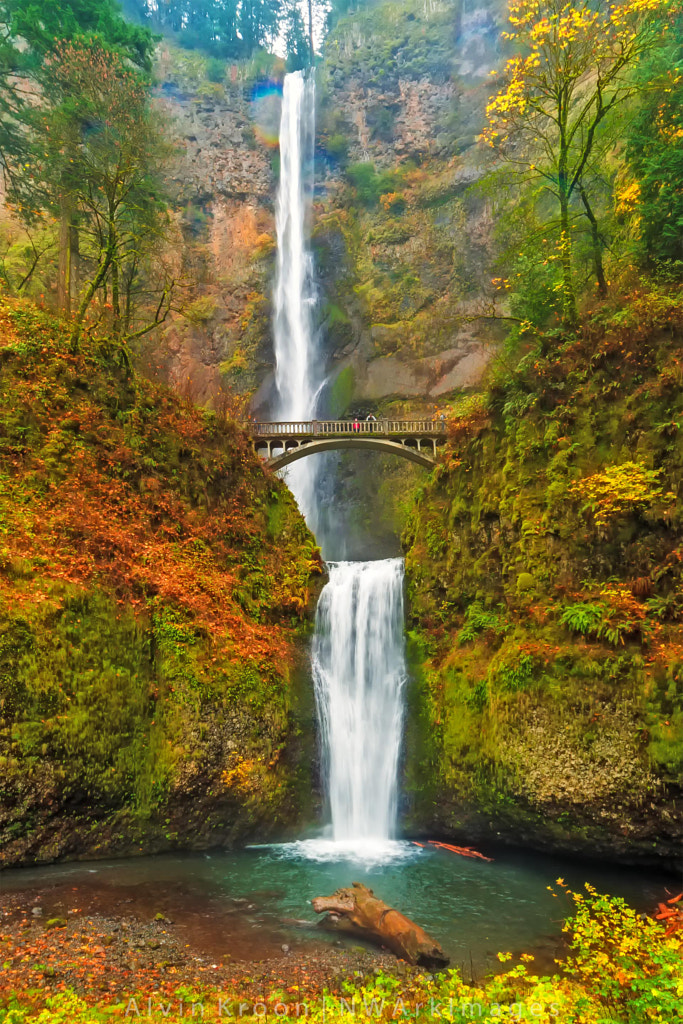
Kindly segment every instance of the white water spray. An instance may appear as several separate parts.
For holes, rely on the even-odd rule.
[[[403,713],[402,691],[406,677],[403,638],[403,563],[400,558],[380,561],[329,563],[330,578],[319,599],[312,659],[334,838],[334,843],[294,844],[306,856],[366,855],[375,860],[403,855],[387,842],[395,831],[398,769]],[[298,72],[285,76],[280,127],[280,177],[276,213],[277,241],[277,274],[274,299],[275,380],[278,398],[274,414],[278,419],[293,421],[315,418],[317,400],[324,381],[313,325],[315,294],[313,261],[308,242],[312,194],[315,102],[313,76]],[[305,458],[288,469],[287,480],[311,529],[319,535],[316,490],[320,456]]]
[[[391,838],[396,825],[397,777],[403,718],[402,693],[406,676],[404,651],[403,560],[387,559],[378,561],[329,563],[330,578],[318,604],[313,652],[313,668],[335,842],[355,840],[385,840]]]

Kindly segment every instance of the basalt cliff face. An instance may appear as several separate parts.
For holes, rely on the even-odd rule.
[[[160,339],[155,339],[145,354],[145,367],[196,403],[215,408],[242,407],[272,368],[273,353],[270,332],[270,287],[274,246],[273,200],[276,184],[273,166],[280,105],[275,91],[257,83],[244,65],[229,67],[223,84],[207,80],[205,59],[162,45],[157,62],[157,107],[165,116],[177,149],[168,184],[176,200],[178,226],[182,236],[179,312],[171,317]]]
[[[445,396],[478,383],[501,334],[485,316],[493,293],[488,268],[495,243],[487,200],[470,189],[481,177],[489,157],[476,141],[489,91],[488,75],[500,60],[497,50],[501,4],[495,0],[464,12],[459,1],[428,5],[404,0],[345,15],[327,38],[317,74],[318,116],[316,201],[312,228],[320,294],[319,317],[331,374],[326,402],[334,416],[357,409],[382,410],[389,402],[410,399],[410,407],[434,409]],[[272,391],[271,303],[279,106],[277,91],[268,86],[284,73],[277,63],[259,78],[242,66],[227,69],[224,83],[207,82],[196,58],[165,48],[158,59],[159,105],[169,116],[180,145],[172,183],[183,204],[184,265],[187,290],[184,314],[175,317],[148,363],[199,403],[215,403],[220,393],[247,397],[254,412],[266,411]]]
[[[494,242],[488,201],[471,188],[481,179],[489,158],[477,141],[489,88],[489,73],[501,60],[497,52],[499,4],[481,5],[467,14],[460,3],[422,5],[408,2],[381,5],[341,19],[326,42],[325,57],[320,72],[319,164],[323,169],[314,235],[325,303],[323,313],[338,407],[350,403],[381,409],[393,400],[411,399],[411,408],[434,409],[446,395],[478,384],[499,336],[488,321],[477,318],[489,308],[492,288],[488,271]]]
[[[488,839],[615,858],[678,860],[683,836],[683,597],[681,583],[683,452],[679,436],[683,310],[680,297],[633,296],[628,307],[586,318],[580,334],[561,338],[497,379],[453,416],[444,461],[421,489],[404,537],[415,686],[408,747],[407,810],[414,827],[455,837]]]

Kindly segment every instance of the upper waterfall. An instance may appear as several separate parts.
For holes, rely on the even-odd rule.
[[[285,420],[307,420],[315,417],[317,398],[323,381],[313,327],[313,315],[316,299],[313,260],[309,245],[310,215],[313,186],[313,165],[315,122],[315,83],[313,75],[299,71],[285,76],[283,90],[280,126],[280,174],[276,208],[277,256],[273,322],[277,400],[275,417]],[[289,469],[287,480],[311,529],[315,532],[315,497],[316,465],[313,459]]]

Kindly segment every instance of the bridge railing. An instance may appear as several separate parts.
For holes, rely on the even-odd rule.
[[[344,434],[404,435],[409,434],[432,435],[443,435],[446,430],[446,422],[440,419],[406,420],[380,419],[376,420],[358,419],[339,420],[283,421],[262,422],[250,421],[243,425],[255,436],[274,437],[295,436],[324,436]]]

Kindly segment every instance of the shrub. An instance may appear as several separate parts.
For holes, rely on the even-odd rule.
[[[193,323],[197,325],[202,325],[208,322],[214,316],[217,307],[215,301],[209,296],[200,296],[186,307],[184,311],[185,317]]]
[[[223,82],[225,75],[225,63],[217,58],[211,58],[207,61],[206,74],[210,83],[219,83]]]
[[[493,634],[497,637],[503,636],[507,630],[507,625],[499,613],[494,610],[485,609],[480,602],[475,601],[467,609],[463,626],[458,634],[458,641],[460,645],[473,641],[482,634],[489,633]]]
[[[340,163],[344,162],[348,155],[348,140],[343,134],[334,134],[329,137],[325,148],[328,154]]]
[[[567,974],[576,979],[597,1004],[608,1013],[599,1020],[622,1020],[634,1024],[672,1021],[678,1019],[683,993],[680,940],[674,934],[668,937],[660,924],[637,913],[620,898],[600,895],[586,882],[586,895],[566,890],[576,906],[576,913],[565,923],[564,930],[569,936],[569,951],[562,966]]]
[[[405,210],[406,202],[404,194],[399,192],[388,192],[380,196],[380,203],[384,210],[395,213],[401,213]]]
[[[398,174],[389,171],[378,173],[373,164],[368,162],[349,165],[346,173],[358,196],[359,201],[367,206],[376,206],[383,194],[393,192],[397,183]]]
[[[619,465],[610,466],[578,481],[570,489],[570,493],[585,502],[582,508],[583,513],[590,512],[593,516],[596,526],[606,526],[618,517],[644,511],[662,498],[669,500],[675,496],[669,494],[663,495],[659,480],[661,470],[648,470],[638,463],[626,462]]]

